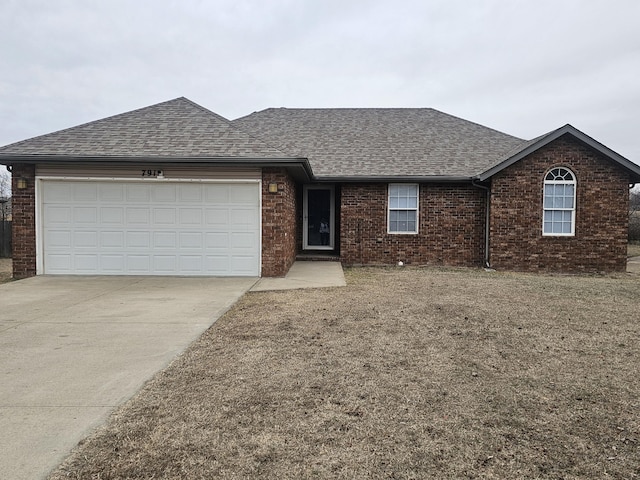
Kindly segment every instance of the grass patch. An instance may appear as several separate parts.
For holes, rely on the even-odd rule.
[[[165,371],[160,373],[69,456],[50,479],[259,478],[637,478],[640,471],[640,321],[640,277],[632,275],[609,277],[545,276],[465,270],[405,268],[364,268],[346,270],[347,288],[254,293],[245,296]]]

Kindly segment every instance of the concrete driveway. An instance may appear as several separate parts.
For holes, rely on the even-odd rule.
[[[35,479],[45,477],[85,435],[103,422],[114,408],[132,396],[154,373],[163,368],[205,330],[256,282],[255,278],[90,277],[58,277],[42,276],[0,285],[0,453],[0,479]]]

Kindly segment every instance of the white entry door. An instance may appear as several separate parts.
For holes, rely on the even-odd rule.
[[[47,274],[238,276],[258,276],[260,271],[260,191],[258,182],[203,183],[199,182],[141,182],[42,180],[40,192],[41,224],[41,272]]]

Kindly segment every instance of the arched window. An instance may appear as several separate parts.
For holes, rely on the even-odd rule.
[[[575,234],[576,183],[575,176],[569,169],[562,167],[557,167],[551,169],[546,175],[544,180],[543,221],[543,235],[556,236],[571,236]]]

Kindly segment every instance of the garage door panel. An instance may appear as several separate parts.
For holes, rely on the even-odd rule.
[[[50,226],[61,226],[59,225],[67,226],[71,224],[72,212],[72,207],[53,205],[45,206],[44,213]]]
[[[241,185],[234,188],[230,189],[229,194],[229,203],[233,204],[246,205],[251,205],[255,206],[259,204],[259,193],[257,189],[253,186],[249,185]]]
[[[75,224],[96,224],[98,217],[98,211],[97,207],[77,207],[73,209],[73,220]]]
[[[126,259],[125,255],[121,254],[101,254],[100,257],[100,272],[110,274],[122,274],[122,272],[126,270]]]
[[[98,238],[98,232],[94,231],[79,231],[74,233],[74,248],[88,248],[95,249],[99,247]]]
[[[124,217],[125,219],[124,211],[124,207],[100,207],[100,223],[105,224],[124,225]]]
[[[255,242],[255,234],[252,232],[242,233],[244,232],[235,232],[230,235],[230,239],[233,251],[245,251],[242,253],[246,253],[247,251],[252,249]]]
[[[229,217],[230,217],[232,226],[247,226],[254,227],[257,223],[257,216],[255,210],[256,209],[235,207],[231,209]]]
[[[176,189],[176,185],[172,184],[160,184],[151,189],[151,201],[154,203],[169,203],[173,204],[177,201]]]
[[[198,203],[202,203],[204,197],[203,190],[201,185],[193,184],[182,184],[178,186],[178,200],[181,202]]]
[[[198,274],[202,273],[203,255],[179,255],[179,266],[180,270],[186,274]]]
[[[169,249],[174,250],[178,246],[177,241],[177,233],[172,231],[155,231],[153,234],[153,247],[156,249]]]
[[[125,201],[128,203],[138,202],[149,203],[151,200],[150,189],[150,185],[141,184],[137,183],[129,183],[125,185]]]
[[[196,208],[178,208],[178,221],[179,225],[185,225],[189,226],[198,225],[202,225],[202,207]]]
[[[72,235],[71,231],[67,230],[48,230],[49,246],[53,249],[69,249],[73,247],[71,239]]]
[[[98,198],[98,186],[99,185],[87,182],[82,183],[75,183],[73,186],[73,197],[74,201],[79,202],[95,202]]]
[[[224,184],[204,184],[205,199],[205,203],[210,205],[223,204],[229,204],[229,186]]]
[[[150,224],[151,214],[150,207],[126,207],[126,224],[131,226],[142,225],[146,226]]]
[[[148,250],[151,246],[150,239],[150,232],[146,231],[130,231],[126,233],[126,246],[130,248],[143,248]]]
[[[205,245],[207,249],[228,249],[230,244],[229,241],[229,233],[225,232],[210,232],[205,234]]]
[[[177,265],[177,261],[175,255],[157,255],[153,257],[153,261],[154,271],[155,271],[161,274],[163,273],[169,275],[173,274],[176,270]]]
[[[258,275],[260,266],[259,185],[239,183],[135,183],[100,181],[91,182],[46,180],[42,182],[42,240],[44,273],[72,274],[193,275]]]
[[[250,273],[254,267],[254,260],[252,256],[248,255],[244,256],[238,255],[233,255],[230,260],[231,260],[230,264],[231,270],[238,272],[242,275],[243,271],[246,275],[250,275]]]
[[[217,226],[221,226],[226,227],[229,223],[229,213],[230,213],[228,208],[207,208],[205,212],[205,225],[214,227]]]
[[[181,232],[179,235],[179,245],[181,249],[201,249],[203,246],[203,232]]]
[[[125,187],[122,183],[100,183],[98,186],[98,197],[101,202],[117,202],[119,203],[125,201]]]
[[[151,259],[150,255],[142,255],[144,254],[136,255],[130,254],[126,256],[127,267],[126,267],[129,273],[139,274],[143,274],[148,273],[151,269]]]
[[[176,213],[176,209],[172,207],[166,207],[164,208],[153,208],[153,223],[156,225],[166,225],[171,226],[175,225],[177,216]]]
[[[58,254],[52,253],[48,259],[51,269],[55,273],[59,273],[63,274],[68,273],[72,273],[72,256],[69,254]]]
[[[124,240],[125,236],[125,232],[119,231],[101,231],[100,234],[100,244],[101,248],[108,248],[123,249],[125,246],[125,242]]]
[[[211,272],[215,275],[230,275],[231,268],[230,267],[229,256],[225,254],[220,255],[207,255],[204,260],[204,266],[206,270]]]
[[[54,183],[49,182],[46,189],[44,189],[43,194],[43,202],[67,202],[73,198],[73,184],[60,182]]]
[[[74,270],[78,272],[83,273],[90,274],[98,270],[99,266],[99,258],[97,254],[75,254],[74,257]]]

